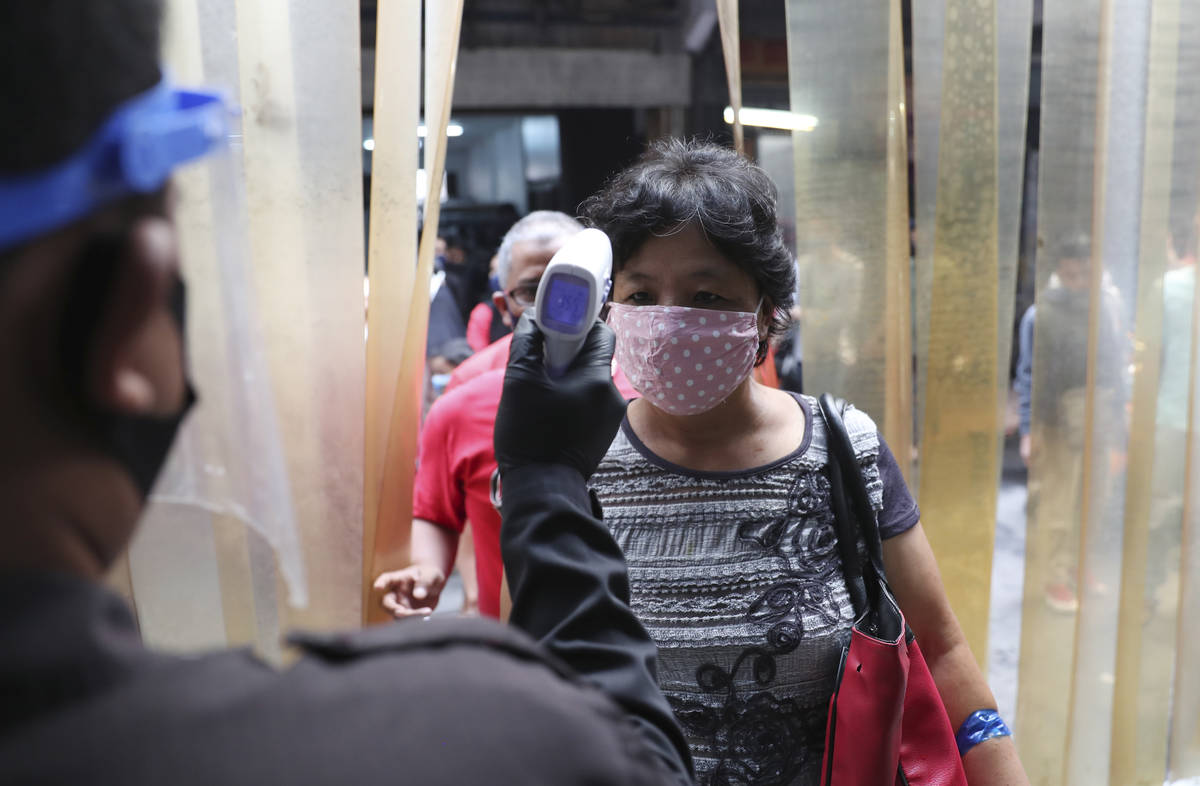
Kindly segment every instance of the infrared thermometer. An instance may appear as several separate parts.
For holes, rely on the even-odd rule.
[[[607,298],[611,284],[612,250],[608,237],[600,229],[588,228],[573,236],[553,257],[542,275],[536,295],[534,316],[537,324],[544,336],[545,364],[551,377],[559,377],[564,373],[582,347]]]

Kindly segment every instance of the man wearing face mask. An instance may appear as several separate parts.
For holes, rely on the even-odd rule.
[[[567,239],[582,229],[578,221],[562,212],[543,210],[532,212],[514,223],[505,235],[496,256],[496,274],[489,280],[493,283],[492,304],[499,315],[502,325],[511,330],[525,310],[533,305],[541,275],[550,260]],[[485,372],[503,368],[507,362],[510,343],[512,339],[511,332],[507,331],[487,345],[456,369],[447,388],[447,393]]]
[[[689,760],[669,710],[653,685],[654,649],[628,608],[618,551],[586,508],[548,502],[537,515],[513,511],[509,569],[520,578],[518,611],[528,634],[479,621],[392,625],[351,634],[297,636],[300,658],[281,673],[243,651],[179,657],[145,649],[127,606],[101,584],[106,570],[129,543],[156,475],[193,397],[183,362],[185,314],[169,183],[171,170],[222,145],[226,138],[228,109],[216,92],[179,90],[163,77],[158,64],[159,6],[155,0],[46,0],[0,5],[0,127],[0,385],[0,769],[0,783],[243,784],[334,784],[408,780],[432,783],[678,784],[688,781]],[[577,500],[624,408],[609,379],[612,337],[598,325],[571,371],[554,391],[537,384],[540,362],[533,335],[514,349],[515,374],[506,396],[513,411],[534,410],[558,429],[524,445],[511,434],[497,441],[517,487],[525,475],[562,477],[564,499]],[[606,621],[595,634],[566,641],[557,625],[584,610]],[[574,578],[553,595],[528,589],[564,572]],[[591,406],[590,437],[571,430],[572,412]],[[585,538],[600,556],[580,560],[562,539]]]
[[[493,429],[512,337],[510,333],[466,360],[453,374],[445,395],[431,407],[422,429],[419,462],[414,484],[414,503],[409,566],[379,575],[375,587],[384,591],[383,605],[398,618],[428,615],[437,607],[468,520],[474,547],[479,610],[484,616],[499,617],[502,577],[500,546],[500,515],[495,505],[498,473],[493,451]],[[542,274],[553,255],[583,226],[562,212],[536,211],[516,222],[505,236],[497,257],[497,287],[492,300],[507,325],[513,325],[533,303]],[[618,369],[614,380],[627,399],[635,393]]]

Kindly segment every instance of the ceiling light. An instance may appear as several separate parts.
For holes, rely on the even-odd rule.
[[[818,118],[812,115],[797,113],[785,110],[744,107],[739,111],[739,118],[744,126],[764,127],[785,130],[796,130],[810,132],[818,126]],[[724,119],[727,124],[734,124],[734,109],[728,105],[724,111]]]
[[[464,128],[460,124],[454,123],[450,123],[447,128],[447,132],[446,133],[448,137],[456,137],[461,136],[464,132]],[[427,127],[423,124],[418,126],[418,137],[423,138],[427,136]]]

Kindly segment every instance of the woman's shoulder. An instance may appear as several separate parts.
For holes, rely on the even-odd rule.
[[[853,404],[849,404],[844,414],[843,419],[856,453],[860,458],[877,456],[879,452],[879,433],[877,425],[867,413],[854,407]]]
[[[848,403],[843,415],[843,420],[855,451],[856,456],[861,460],[873,459],[879,454],[879,438],[878,429],[873,419],[865,412]],[[804,394],[792,394],[812,414],[808,421],[813,432],[809,444],[809,450],[813,458],[823,463],[828,457],[828,434],[818,398]]]

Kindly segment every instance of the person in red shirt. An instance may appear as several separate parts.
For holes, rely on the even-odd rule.
[[[506,234],[497,253],[496,278],[499,286],[492,296],[492,301],[504,324],[511,329],[526,308],[533,306],[541,276],[550,260],[567,239],[584,228],[576,220],[559,211],[535,211],[516,222]],[[487,371],[503,367],[507,364],[511,333],[478,351],[455,369],[446,388],[448,392]]]
[[[501,312],[493,300],[489,299],[477,304],[471,312],[468,321],[466,334],[468,343],[474,352],[478,352],[511,332],[511,328],[503,320]],[[491,258],[489,265],[489,285],[491,290],[503,294],[498,275],[499,252]]]
[[[484,615],[498,618],[502,569],[499,541],[500,517],[491,500],[492,481],[496,468],[492,442],[494,425],[512,334],[498,340],[457,366],[443,395],[429,409],[421,434],[418,467],[414,483],[414,504],[409,567],[380,574],[374,585],[386,590],[382,604],[397,617],[429,614],[435,608],[452,567],[464,527],[470,520],[475,553],[479,611]],[[566,241],[583,227],[564,213],[539,210],[516,222],[506,235],[499,250],[497,275],[502,287],[492,298],[506,324],[512,326],[525,310],[533,305],[542,273],[553,256]],[[621,393],[628,398],[637,395],[618,368],[613,377]]]

